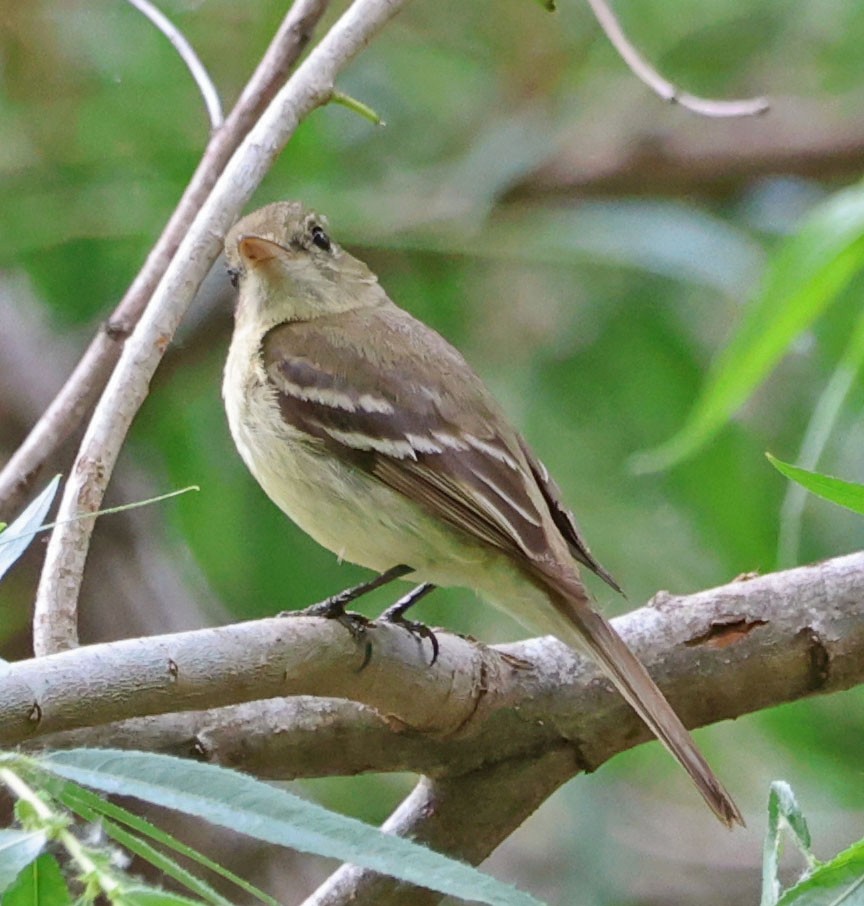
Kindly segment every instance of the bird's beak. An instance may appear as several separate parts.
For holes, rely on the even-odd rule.
[[[259,236],[251,235],[244,235],[238,239],[238,251],[242,258],[250,264],[255,265],[277,258],[287,258],[287,250],[277,243]]]

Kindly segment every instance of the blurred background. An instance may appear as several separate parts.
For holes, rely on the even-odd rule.
[[[794,463],[819,449],[818,469],[856,481],[864,479],[864,428],[858,358],[848,345],[861,316],[859,173],[864,158],[864,6],[849,1],[617,0],[615,7],[629,36],[665,76],[692,93],[726,98],[768,95],[772,112],[745,120],[707,120],[660,101],[630,74],[580,0],[561,0],[555,15],[530,0],[441,1],[409,7],[341,78],[338,87],[373,107],[387,123],[379,128],[340,107],[317,111],[299,130],[252,203],[295,197],[328,215],[334,236],[373,268],[394,299],[454,342],[486,380],[559,482],[597,556],[623,584],[630,604],[596,587],[606,614],[642,604],[660,588],[683,594],[729,581],[743,571],[768,571],[862,548],[862,520],[813,498],[801,505],[765,459],[765,450]],[[95,0],[0,2],[0,457],[11,453],[126,289],[167,219],[207,141],[208,123],[197,90],[167,40],[129,5]],[[857,691],[780,708],[701,731],[696,737],[744,809],[750,828],[733,836],[721,832],[671,760],[653,743],[562,789],[495,854],[487,867],[554,904],[727,904],[757,901],[768,783],[778,777],[791,782],[810,820],[817,854],[826,858],[864,834],[864,789],[860,783],[864,695]],[[365,576],[318,547],[278,513],[247,474],[229,438],[220,398],[221,373],[231,329],[232,290],[218,265],[167,355],[125,450],[107,503],[123,503],[195,483],[201,492],[98,523],[83,599],[84,640],[102,640],[258,617],[309,604]],[[742,408],[684,459],[653,472],[637,471],[638,455],[669,441],[688,422],[720,354],[767,298],[776,307],[755,335],[768,335],[793,294],[811,314],[780,345]],[[286,6],[259,0],[160,3],[191,41],[230,106],[282,18]],[[302,784],[326,805],[380,822],[413,784],[411,778],[373,776]],[[230,844],[234,865],[288,903],[299,902],[329,866]],[[15,659],[29,655],[28,623],[42,548],[38,544],[0,587],[0,655]],[[465,592],[438,593],[421,606],[420,618],[493,642],[520,638],[525,632]],[[389,600],[385,594],[362,608],[373,614]],[[54,467],[68,470],[73,443]]]

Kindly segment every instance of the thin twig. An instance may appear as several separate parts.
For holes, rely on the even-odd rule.
[[[302,120],[332,96],[336,75],[358,55],[385,24],[408,4],[409,0],[355,0],[282,88],[232,156],[183,239],[124,350],[91,419],[69,477],[57,515],[59,521],[98,509],[132,420],[147,395],[151,379],[188,305],[219,253],[223,237]],[[91,519],[57,525],[48,544],[34,610],[34,650],[39,656],[77,645],[77,602],[93,526]]]
[[[330,101],[339,104],[356,113],[374,124],[378,126],[385,126],[386,124],[374,109],[362,102],[343,92],[334,91]]]
[[[189,42],[182,33],[160,10],[147,0],[126,0],[137,9],[160,31],[164,34],[177,51],[193,78],[199,89],[210,119],[211,129],[214,133],[222,124],[224,119],[219,94],[205,67]]]
[[[612,44],[634,75],[665,101],[674,103],[703,116],[717,118],[751,116],[765,113],[770,107],[768,100],[760,97],[725,101],[698,97],[683,91],[660,75],[641,55],[626,36],[613,12],[605,0],[587,0],[598,22]]]
[[[79,426],[95,404],[119,358],[122,348],[191,223],[228,160],[261,112],[272,99],[307,45],[313,30],[329,5],[329,0],[295,0],[268,49],[225,123],[211,139],[199,165],[178,205],[139,273],[115,310],[103,325],[62,388],[0,473],[0,511],[8,518],[17,510],[43,465]]]

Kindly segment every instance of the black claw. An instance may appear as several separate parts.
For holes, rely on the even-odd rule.
[[[425,624],[404,618],[406,611],[433,590],[436,586],[427,583],[418,586],[382,613],[379,620],[403,627],[422,644],[423,639],[430,639],[433,655],[429,666],[436,664],[439,653],[439,644],[436,634]]]
[[[359,673],[366,669],[370,662],[372,657],[372,642],[367,640],[364,650],[364,657],[362,663],[356,671],[356,673]]]
[[[408,620],[403,617],[399,617],[392,619],[388,619],[385,613],[379,618],[395,625],[398,625],[405,629],[421,643],[425,638],[430,641],[433,653],[429,666],[433,666],[437,661],[439,654],[439,643],[436,635],[434,631],[424,624],[417,621]]]

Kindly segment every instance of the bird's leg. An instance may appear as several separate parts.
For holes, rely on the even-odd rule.
[[[336,619],[356,637],[361,636],[370,621],[361,614],[346,612],[346,606],[371,591],[387,584],[413,571],[411,566],[396,565],[370,580],[344,590],[304,609],[296,611],[284,611],[278,616],[316,616],[328,619]]]
[[[416,621],[408,620],[404,616],[408,609],[436,588],[434,584],[424,583],[416,587],[383,612],[378,619],[387,622],[401,626],[421,641],[426,638],[430,640],[433,654],[430,666],[436,662],[439,652],[439,644],[435,633],[424,624]]]

